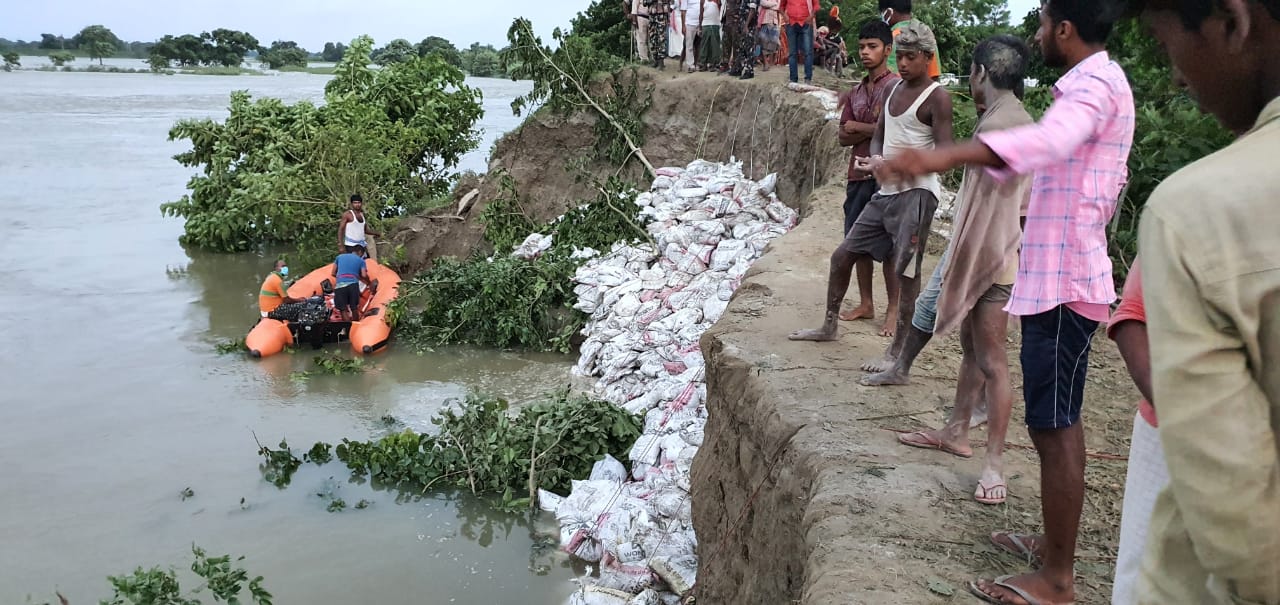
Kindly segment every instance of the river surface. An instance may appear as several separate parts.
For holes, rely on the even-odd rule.
[[[176,119],[225,116],[229,91],[245,88],[256,96],[319,100],[327,77],[300,73],[262,76],[170,76],[22,71],[0,75],[0,256],[6,260],[0,310],[0,528],[0,603],[44,602],[56,587],[75,605],[94,603],[110,593],[105,577],[155,565],[186,570],[193,542],[213,554],[243,555],[251,575],[262,574],[277,603],[561,603],[571,590],[573,571],[561,557],[536,548],[535,530],[555,529],[553,523],[498,514],[485,504],[457,494],[431,494],[416,500],[346,481],[346,467],[304,465],[286,490],[263,481],[254,437],[273,447],[285,437],[299,454],[314,442],[380,436],[387,414],[419,428],[446,402],[472,388],[523,401],[564,383],[569,361],[563,357],[451,348],[418,355],[393,347],[364,374],[295,380],[289,374],[309,367],[310,352],[259,360],[215,353],[215,343],[242,337],[256,319],[256,291],[272,264],[269,257],[189,253],[177,244],[181,221],[162,217],[157,205],[181,196],[191,172],[170,159],[185,146],[165,139]],[[490,142],[517,123],[507,104],[529,86],[500,80],[473,80],[485,93],[484,140],[461,168],[483,171]],[[329,513],[320,492],[333,492],[351,505],[364,498],[374,503],[366,509]]]

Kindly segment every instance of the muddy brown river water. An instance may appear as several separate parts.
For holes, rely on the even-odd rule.
[[[473,388],[522,401],[565,382],[568,358],[455,348],[417,355],[394,347],[362,375],[292,380],[289,373],[307,368],[311,354],[283,355],[260,362],[215,352],[214,343],[241,337],[255,320],[257,287],[270,268],[270,260],[256,255],[216,255],[184,251],[177,243],[181,223],[161,216],[157,205],[181,196],[190,173],[171,159],[184,145],[166,141],[167,130],[177,118],[224,116],[229,92],[238,88],[287,100],[320,99],[326,77],[306,74],[267,76],[166,76],[22,71],[0,75],[0,255],[5,265],[0,307],[0,603],[44,602],[56,587],[75,605],[94,603],[110,593],[105,577],[155,565],[186,570],[193,542],[213,554],[244,555],[251,574],[262,574],[277,603],[561,603],[572,589],[572,571],[562,557],[535,547],[535,530],[554,530],[553,522],[497,513],[484,503],[456,494],[436,494],[415,500],[347,481],[345,467],[305,465],[285,491],[266,483],[259,474],[254,434],[271,445],[286,437],[295,448],[381,434],[385,414],[422,428],[444,402]],[[491,140],[517,124],[507,105],[527,84],[474,79],[485,95],[484,140],[462,167],[482,171]],[[369,509],[329,513],[317,492],[332,490],[346,501],[373,500]]]

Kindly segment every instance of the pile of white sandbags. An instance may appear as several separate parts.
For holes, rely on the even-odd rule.
[[[755,183],[743,177],[740,163],[720,164],[698,160],[684,168],[661,168],[650,192],[640,194],[635,201],[654,243],[621,243],[578,268],[575,307],[591,315],[574,374],[597,378],[595,386],[601,397],[645,417],[643,433],[629,453],[631,473],[611,457],[598,463],[588,480],[575,482],[568,498],[540,491],[541,506],[558,517],[563,549],[598,566],[601,574],[571,598],[572,605],[670,605],[694,585],[697,563],[689,493],[691,462],[704,437],[706,388],[704,365],[698,339],[719,318],[752,262],[759,258],[770,241],[795,227],[799,215],[773,196],[776,174]]]

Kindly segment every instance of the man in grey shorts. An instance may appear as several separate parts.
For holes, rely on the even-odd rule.
[[[792,332],[790,340],[829,341],[837,339],[840,306],[848,289],[853,267],[859,259],[868,257],[891,266],[900,279],[898,301],[890,301],[883,336],[903,331],[914,312],[924,245],[938,201],[940,186],[937,174],[930,174],[882,188],[869,202],[844,240],[832,255],[823,327]],[[871,146],[872,157],[858,159],[860,170],[873,170],[883,158],[890,158],[904,150],[920,150],[950,143],[952,139],[952,104],[948,92],[928,77],[928,67],[937,49],[933,33],[921,23],[912,22],[903,27],[897,38],[895,48],[901,80],[888,95]]]

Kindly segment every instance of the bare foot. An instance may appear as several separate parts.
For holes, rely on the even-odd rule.
[[[877,360],[864,363],[860,368],[864,371],[872,373],[878,373],[887,371],[893,367],[897,359],[887,355]]]
[[[1027,605],[1031,603],[1042,603],[1046,605],[1066,604],[1074,602],[1074,586],[1070,583],[1063,585],[1053,581],[1042,570],[1017,576],[1003,576],[994,580],[983,579],[970,583],[969,588],[974,595],[993,603],[1005,603],[1013,605]]]
[[[1004,503],[1008,492],[1006,483],[1001,473],[989,467],[984,468],[977,485],[974,496],[976,501],[983,504],[996,505]]]
[[[899,434],[898,439],[902,444],[917,448],[937,450],[963,458],[972,458],[972,450],[967,442],[961,443],[950,441],[948,436],[941,430],[933,430]]]
[[[873,306],[869,305],[861,305],[857,307],[843,312],[839,316],[840,321],[853,321],[861,319],[873,319],[875,315]]]
[[[838,332],[833,328],[828,330],[825,326],[821,328],[801,330],[791,333],[788,337],[789,340],[798,341],[807,341],[822,342],[833,341],[838,338]]]
[[[892,321],[886,320],[886,323],[882,327],[879,332],[879,336],[892,338],[895,334],[896,320]]]
[[[868,375],[860,379],[860,385],[869,386],[906,385],[910,383],[910,379],[909,375],[899,370],[895,364],[887,370]]]

